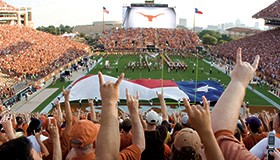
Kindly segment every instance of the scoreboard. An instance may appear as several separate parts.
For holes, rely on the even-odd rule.
[[[132,4],[129,6],[123,6],[123,13],[122,24],[124,28],[176,28],[176,13],[174,9],[174,7],[170,7],[169,8],[167,4],[140,4],[134,3],[136,4]]]

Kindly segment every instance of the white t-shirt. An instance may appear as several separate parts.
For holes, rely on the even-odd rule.
[[[34,148],[38,153],[41,152],[40,146],[36,139],[34,135],[29,136],[27,137],[30,141],[32,144],[32,148]],[[41,135],[40,136],[40,140],[43,141],[47,139],[48,139],[48,137]]]
[[[251,148],[250,152],[254,155],[260,158],[260,159],[263,158],[265,151],[266,153],[268,142],[268,138],[266,138],[268,137],[264,138],[260,141],[252,148]],[[280,139],[275,136],[275,148],[280,148]]]

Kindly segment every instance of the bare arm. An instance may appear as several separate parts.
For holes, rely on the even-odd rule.
[[[35,133],[35,132],[34,130],[34,135],[36,139],[36,140],[38,143],[41,149],[41,152],[44,157],[47,157],[49,155],[49,151],[48,150],[41,140],[40,137],[41,133]]]
[[[143,115],[142,117],[141,113],[139,113],[139,117],[143,128],[144,130],[147,129],[147,125],[144,119],[143,120]]]
[[[55,106],[57,110],[58,118],[58,123],[61,124],[62,124],[62,120],[63,118],[61,109],[59,101],[55,100],[57,101],[54,101]]]
[[[160,102],[162,114],[162,118],[163,122],[164,120],[168,121],[168,114],[166,105],[163,94],[164,93],[160,93],[156,92],[159,100]]]
[[[203,144],[205,149],[205,154],[207,159],[223,160],[224,159],[223,155],[215,138],[213,131],[211,127],[210,108],[206,98],[204,96],[202,97],[203,101],[203,108],[199,105],[195,106],[195,105],[190,106],[190,105],[187,99],[185,97],[183,100],[186,110],[194,128],[197,132],[198,133]]]
[[[11,120],[9,116],[8,117],[8,113],[6,113],[2,118],[2,125],[9,140],[15,139],[16,138],[14,133],[14,129],[13,129]]]
[[[65,129],[64,131],[67,136],[71,135],[70,134],[70,133],[72,126],[72,114],[70,104],[69,102],[70,96],[69,97],[70,92],[69,90],[65,90],[63,86],[63,93],[65,100],[65,107],[66,117],[65,115],[66,119],[66,124]]]
[[[223,130],[230,130],[233,134],[236,127],[236,122],[238,118],[239,112],[245,93],[246,88],[248,84],[252,78],[253,77],[258,65],[259,60],[259,56],[256,57],[254,62],[251,67],[250,63],[244,62],[242,62],[241,53],[241,48],[237,49],[236,64],[232,72],[231,76],[231,80],[228,86],[223,93],[216,104],[211,115],[212,119],[212,127],[215,134],[216,131]]]
[[[123,72],[119,77],[116,83],[110,82],[104,82],[103,76],[101,72],[99,72],[98,75],[99,77],[100,91],[102,102],[101,124],[100,130],[98,136],[97,135],[96,148],[96,159],[102,159],[106,160],[113,159],[118,159],[119,157],[120,138],[119,133],[119,129],[118,112],[117,107],[116,107],[119,96],[119,86],[124,76]],[[103,154],[105,150],[107,154]]]
[[[141,151],[142,152],[144,151],[145,147],[145,139],[144,132],[139,115],[139,102],[138,98],[139,98],[138,94],[135,96],[130,95],[128,89],[126,89],[126,94],[127,104],[130,114],[130,116],[132,124],[132,143],[138,147]]]
[[[90,109],[91,117],[91,121],[96,121],[96,117],[95,110],[94,106],[93,99],[89,99],[88,102]]]
[[[61,160],[62,158],[62,153],[60,141],[58,128],[57,127],[57,123],[55,122],[54,124],[50,123],[48,123],[49,125],[48,124],[48,129],[50,133],[51,139],[52,137],[53,147],[53,158],[51,159],[56,160]]]

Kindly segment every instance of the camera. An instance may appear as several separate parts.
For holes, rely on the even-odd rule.
[[[274,132],[270,132],[268,136],[268,140],[267,151],[267,156],[268,160],[274,160],[274,158],[271,154],[270,156],[270,153],[274,152],[275,146],[275,133]]]

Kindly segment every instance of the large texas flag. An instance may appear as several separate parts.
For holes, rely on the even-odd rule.
[[[125,89],[128,88],[130,93],[134,94],[139,90],[139,100],[150,100],[158,97],[157,96],[156,91],[160,92],[163,90],[164,94],[164,98],[172,99],[176,101],[185,97],[186,98],[192,101],[194,100],[194,96],[195,89],[193,84],[189,82],[175,82],[171,80],[164,80],[163,82],[159,79],[138,79],[134,80],[123,80],[120,85],[120,90],[119,99],[126,99]],[[87,75],[75,81],[71,86],[70,101],[82,99],[94,98],[101,99],[99,89],[99,82],[98,75]],[[216,83],[212,81],[205,81],[204,83],[198,82],[198,87],[196,91],[197,102],[201,101],[201,96],[203,95],[211,101],[215,101],[219,98],[223,91],[223,87]],[[105,82],[109,81],[116,82],[117,78],[105,75],[103,75]],[[63,101],[63,98],[60,100]]]

